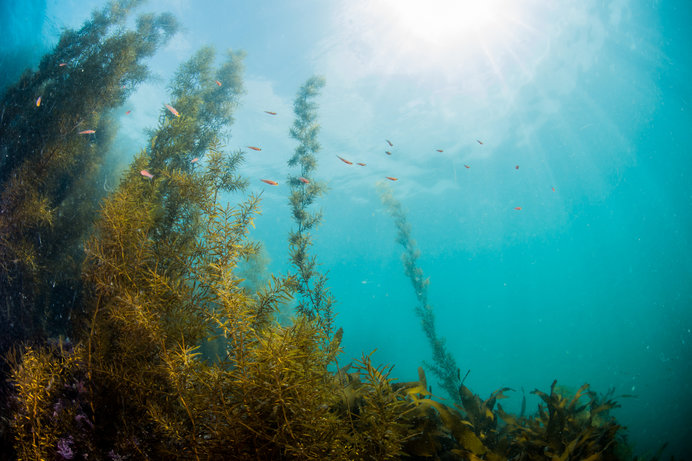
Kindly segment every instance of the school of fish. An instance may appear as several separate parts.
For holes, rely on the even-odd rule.
[[[175,117],[180,117],[180,114],[172,105],[164,104],[165,108]],[[153,179],[155,176],[145,169],[141,169],[140,174],[147,179]],[[260,181],[272,186],[278,186],[278,182],[270,179],[260,179]],[[349,166],[355,163],[339,155],[335,155],[339,160]],[[97,132],[92,129],[78,131],[78,134],[83,135],[95,134]],[[309,179],[300,176],[297,180],[304,184],[310,184]],[[42,103],[42,96],[38,96],[35,102],[35,107],[40,107]],[[262,151],[261,147],[253,146],[246,146],[253,151]],[[278,112],[264,110],[264,113],[272,116],[276,116]],[[398,177],[390,176],[385,176],[385,178],[391,181],[399,181]],[[384,139],[390,149],[394,147],[393,142],[388,139]],[[199,161],[198,156],[189,161],[194,164]],[[222,83],[218,80],[213,80],[218,87],[222,87]],[[356,165],[365,167],[367,163],[361,162],[356,162]],[[385,154],[392,156],[392,150],[384,150]],[[484,145],[484,142],[479,139],[475,139],[479,145]],[[522,206],[516,206],[513,210],[522,211]],[[68,63],[59,63],[58,67],[66,67]],[[444,149],[434,148],[436,152],[443,153]],[[132,110],[127,110],[124,115],[129,115]],[[462,165],[467,169],[472,168],[467,164]],[[515,170],[519,170],[519,165],[515,165]],[[551,187],[552,192],[556,191],[555,187]],[[125,85],[121,87],[124,89]]]

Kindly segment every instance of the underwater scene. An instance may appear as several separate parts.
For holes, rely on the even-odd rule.
[[[645,460],[692,459],[692,84],[692,3],[683,1],[393,0],[282,1],[196,0],[0,0],[0,439],[0,459],[35,460]]]

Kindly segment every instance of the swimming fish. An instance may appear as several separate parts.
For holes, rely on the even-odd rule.
[[[366,166],[366,164],[361,162],[357,162],[356,164],[360,166]]]
[[[272,180],[266,179],[261,179],[261,181],[265,183],[273,186],[277,186],[278,184],[278,182]]]
[[[276,112],[268,111],[263,111],[266,113],[270,115],[277,115],[277,113]]]
[[[518,170],[519,169],[519,165],[516,165],[515,168],[516,169]]]
[[[470,169],[470,166],[465,164],[464,163],[464,167],[468,169]]]
[[[144,169],[140,171],[140,173],[141,175],[150,179],[152,179],[154,177],[151,173]]]
[[[343,162],[349,165],[351,165],[354,163],[350,161],[345,159],[340,156],[337,155],[338,158]]]
[[[476,141],[481,145],[483,145],[483,142],[479,140]]]
[[[388,179],[392,181],[396,181],[399,179],[395,177],[386,176],[386,179]]]
[[[67,65],[66,63],[61,63],[60,62],[59,67],[63,67]]]
[[[95,130],[82,130],[84,131],[81,131],[77,134],[95,134]]]
[[[222,86],[221,82],[217,80],[215,80],[215,82],[219,87]]]
[[[555,192],[555,187],[552,187],[552,191]]]
[[[519,207],[515,207],[514,210],[520,210],[523,208]]]
[[[39,107],[41,103],[41,99],[42,100],[41,96],[39,96],[36,101],[36,107]]]
[[[393,147],[393,145],[387,138],[386,141],[389,145],[391,147]]]
[[[305,184],[309,184],[310,181],[307,179],[303,177],[299,177],[298,180]]]
[[[256,151],[261,151],[261,148],[253,146],[247,146],[248,148],[253,150]]]
[[[196,157],[192,159],[191,162],[192,163],[196,163],[199,159],[200,158]]]
[[[392,155],[390,151],[385,151],[386,154],[391,156]]]
[[[128,115],[131,113],[131,110],[128,110],[128,112],[127,110],[125,114]]]
[[[444,151],[441,149],[436,149],[436,151],[441,153]]]
[[[179,117],[180,117],[180,115],[176,109],[171,106],[167,104],[165,104],[165,106],[174,116]]]

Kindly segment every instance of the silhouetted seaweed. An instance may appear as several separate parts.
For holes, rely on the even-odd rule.
[[[84,242],[104,192],[99,179],[101,165],[111,143],[115,127],[108,111],[121,105],[138,84],[147,77],[147,67],[141,62],[173,35],[179,26],[170,14],[148,14],[138,17],[134,31],[123,27],[133,7],[140,1],[110,3],[91,17],[80,30],[65,30],[54,50],[42,58],[38,71],[25,73],[19,82],[7,89],[0,101],[0,297],[0,352],[5,352],[11,342],[24,340],[39,343],[49,336],[72,335],[70,322],[79,306],[81,293],[80,275]],[[95,130],[92,134],[78,134],[86,130]]]
[[[415,241],[411,235],[411,228],[401,204],[393,195],[390,189],[381,182],[378,186],[380,197],[387,210],[394,219],[397,230],[397,242],[405,248],[402,258],[405,272],[412,284],[418,301],[414,311],[420,319],[422,328],[432,348],[433,360],[428,366],[441,382],[441,386],[454,401],[460,403],[458,389],[461,383],[460,376],[460,370],[452,354],[447,350],[444,338],[439,336],[436,330],[433,308],[428,304],[427,291],[430,279],[425,278],[422,270],[417,264],[420,252]]]

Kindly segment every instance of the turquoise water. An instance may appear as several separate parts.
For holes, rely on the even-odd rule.
[[[121,120],[120,142],[135,154],[166,97],[165,83],[177,66],[203,45],[246,50],[245,95],[229,140],[231,149],[260,144],[262,152],[249,152],[243,173],[251,179],[251,190],[263,193],[263,212],[253,236],[266,244],[273,273],[289,271],[286,236],[291,227],[285,184],[269,189],[258,178],[285,179],[294,144],[287,133],[292,122],[291,104],[298,88],[312,74],[324,75],[328,84],[320,98],[321,148],[319,175],[330,183],[330,191],[321,201],[325,219],[315,236],[314,252],[328,274],[344,336],[344,361],[375,349],[377,362],[395,364],[394,374],[404,381],[416,379],[416,368],[431,355],[414,310],[415,296],[402,267],[393,221],[380,202],[375,185],[387,175],[400,178],[388,184],[405,208],[421,253],[419,265],[430,279],[429,300],[435,310],[437,328],[462,370],[471,370],[465,384],[482,397],[505,385],[519,391],[504,406],[518,412],[523,390],[548,389],[553,380],[575,388],[588,381],[595,390],[629,394],[616,414],[640,452],[654,452],[668,440],[667,454],[686,457],[692,426],[689,421],[692,324],[692,189],[690,185],[692,136],[690,24],[692,8],[687,2],[564,2],[550,6],[537,2],[490,3],[496,8],[485,12],[451,9],[449,2],[431,2],[427,12],[408,1],[408,12],[387,2],[235,2],[179,0],[147,3],[141,10],[171,10],[187,28],[154,58],[151,67],[159,78],[147,82],[126,104],[132,115]],[[14,2],[2,2],[3,11],[12,11],[12,21],[4,21],[6,65],[15,70],[36,61],[36,56],[15,53],[24,42],[51,43],[57,26],[77,27],[100,2],[53,1],[17,9]],[[335,155],[366,163],[366,167],[342,164]],[[530,395],[529,409],[539,401]]]

